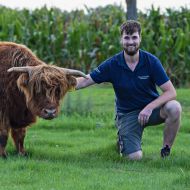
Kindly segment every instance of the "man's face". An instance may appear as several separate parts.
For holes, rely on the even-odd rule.
[[[140,37],[138,32],[134,32],[132,35],[128,34],[127,34],[124,32],[121,38],[121,43],[124,50],[126,54],[131,56],[135,55],[138,51],[140,46],[141,38],[142,37]]]

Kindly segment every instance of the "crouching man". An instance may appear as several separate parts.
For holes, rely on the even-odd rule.
[[[167,75],[159,59],[150,53],[146,51],[139,49],[141,41],[141,27],[139,22],[130,20],[120,26],[122,51],[105,61],[101,64],[85,78],[78,78],[76,89],[81,89],[96,83],[108,82],[112,83],[116,98],[116,121],[118,132],[118,145],[121,155],[125,156],[132,160],[138,160],[142,158],[141,139],[145,127],[165,123],[165,126],[163,136],[163,146],[161,149],[161,157],[169,156],[170,152],[172,146],[180,125],[181,108],[180,103],[176,101],[176,92],[174,87]],[[158,86],[162,92],[160,96],[155,86]]]

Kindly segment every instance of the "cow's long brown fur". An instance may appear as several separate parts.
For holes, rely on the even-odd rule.
[[[42,110],[44,107],[48,109],[55,108],[58,113],[59,102],[68,90],[76,85],[76,79],[70,75],[66,75],[62,70],[55,66],[51,66],[46,64],[37,58],[32,52],[32,51],[25,46],[9,42],[0,42],[0,156],[6,156],[5,148],[7,141],[9,130],[11,130],[11,134],[17,150],[21,154],[26,154],[23,146],[26,129],[24,128],[36,121],[36,116],[44,117]],[[12,67],[20,67],[23,66],[40,66],[29,74],[27,73],[22,73],[14,72],[8,73],[7,70]]]

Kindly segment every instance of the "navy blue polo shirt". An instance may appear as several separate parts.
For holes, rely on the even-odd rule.
[[[143,50],[139,50],[139,62],[136,67],[134,71],[130,70],[125,61],[124,56],[124,52],[122,51],[102,63],[94,70],[89,74],[95,83],[109,82],[112,83],[115,92],[116,110],[118,112],[130,112],[138,109],[142,109],[148,104],[154,100],[159,96],[156,86],[160,86],[168,81],[169,79],[161,63],[158,58],[151,54]]]

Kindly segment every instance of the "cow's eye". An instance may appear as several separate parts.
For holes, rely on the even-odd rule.
[[[60,96],[60,91],[61,93],[60,87],[57,87],[55,91],[55,95],[58,96]]]

